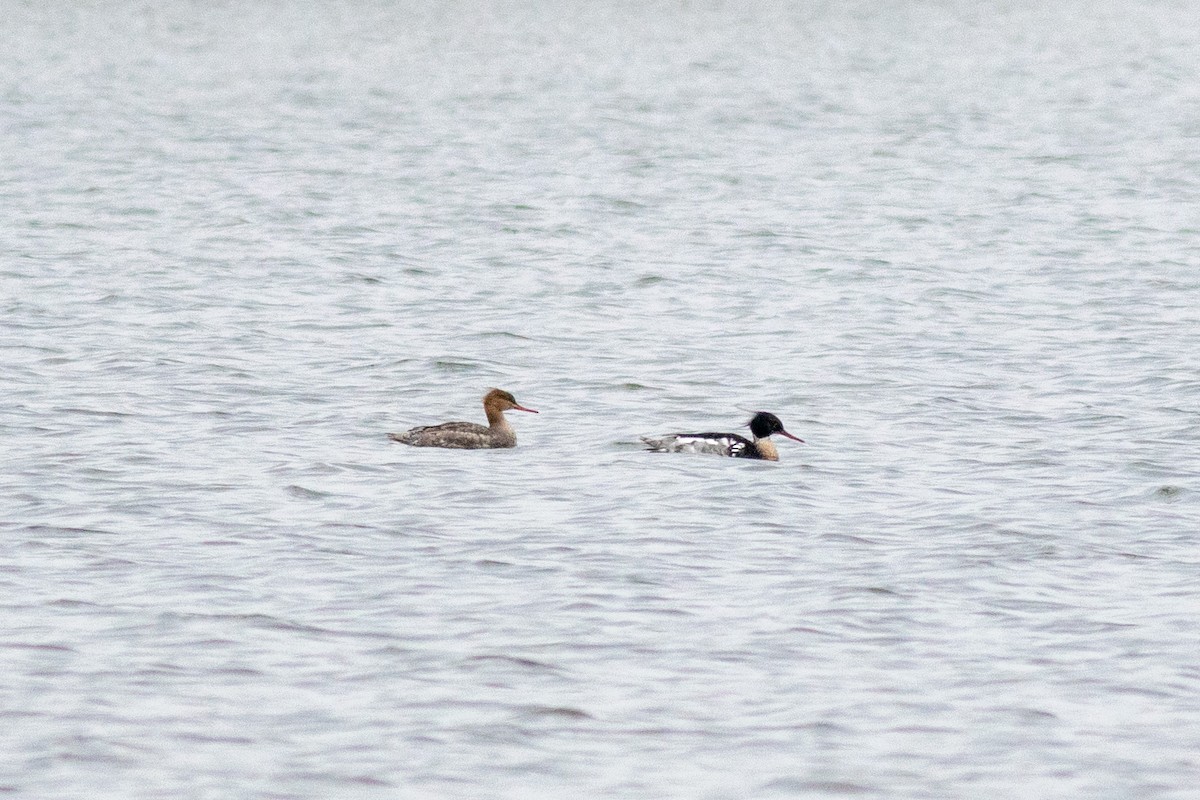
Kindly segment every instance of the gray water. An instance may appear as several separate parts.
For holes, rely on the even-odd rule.
[[[1192,2],[534,2],[123,3],[0,0],[0,436],[0,793],[21,798],[300,798],[1197,797],[1200,775],[1200,15]],[[775,412],[807,445],[781,440],[779,464],[642,452],[639,435],[738,428],[756,408]],[[450,419],[483,420],[478,398],[497,385],[542,413],[514,415],[516,450],[464,452],[404,448],[385,433]]]

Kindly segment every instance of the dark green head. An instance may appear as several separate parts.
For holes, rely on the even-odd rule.
[[[774,434],[779,434],[796,441],[803,442],[803,440],[787,432],[779,418],[773,414],[761,411],[756,413],[749,423],[752,434],[757,438],[765,438]]]

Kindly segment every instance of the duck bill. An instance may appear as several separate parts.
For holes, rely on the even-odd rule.
[[[538,411],[533,409],[524,407],[519,405],[514,405],[511,409],[515,410],[532,413],[539,413]]]
[[[804,440],[789,433],[783,430],[779,431],[780,435],[784,436],[788,438],[801,443],[805,443]]]

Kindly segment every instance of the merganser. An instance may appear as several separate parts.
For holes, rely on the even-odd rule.
[[[707,453],[731,457],[778,461],[778,451],[768,437],[777,433],[799,442],[803,440],[787,432],[778,417],[773,414],[759,411],[748,423],[754,438],[753,442],[735,433],[715,433],[671,434],[658,438],[641,437],[652,452],[668,452]]]
[[[411,446],[468,449],[513,448],[516,444],[515,433],[502,413],[507,410],[516,410],[538,414],[536,410],[520,406],[510,392],[492,388],[482,400],[489,425],[485,426],[468,422],[449,422],[438,425],[417,427],[402,433],[390,433],[389,438]]]

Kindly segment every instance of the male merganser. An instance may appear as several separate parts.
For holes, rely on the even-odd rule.
[[[753,442],[735,433],[715,433],[671,434],[656,439],[641,437],[653,452],[668,452],[706,453],[732,457],[778,461],[778,451],[768,437],[776,433],[799,442],[803,440],[787,432],[778,417],[770,413],[759,411],[748,423],[754,438]]]
[[[483,399],[483,403],[489,426],[466,422],[448,422],[440,425],[416,427],[405,432],[388,434],[390,439],[413,446],[467,449],[513,448],[516,444],[515,433],[502,413],[507,410],[516,410],[534,413],[538,412],[518,404],[511,393],[498,389],[491,389]]]

